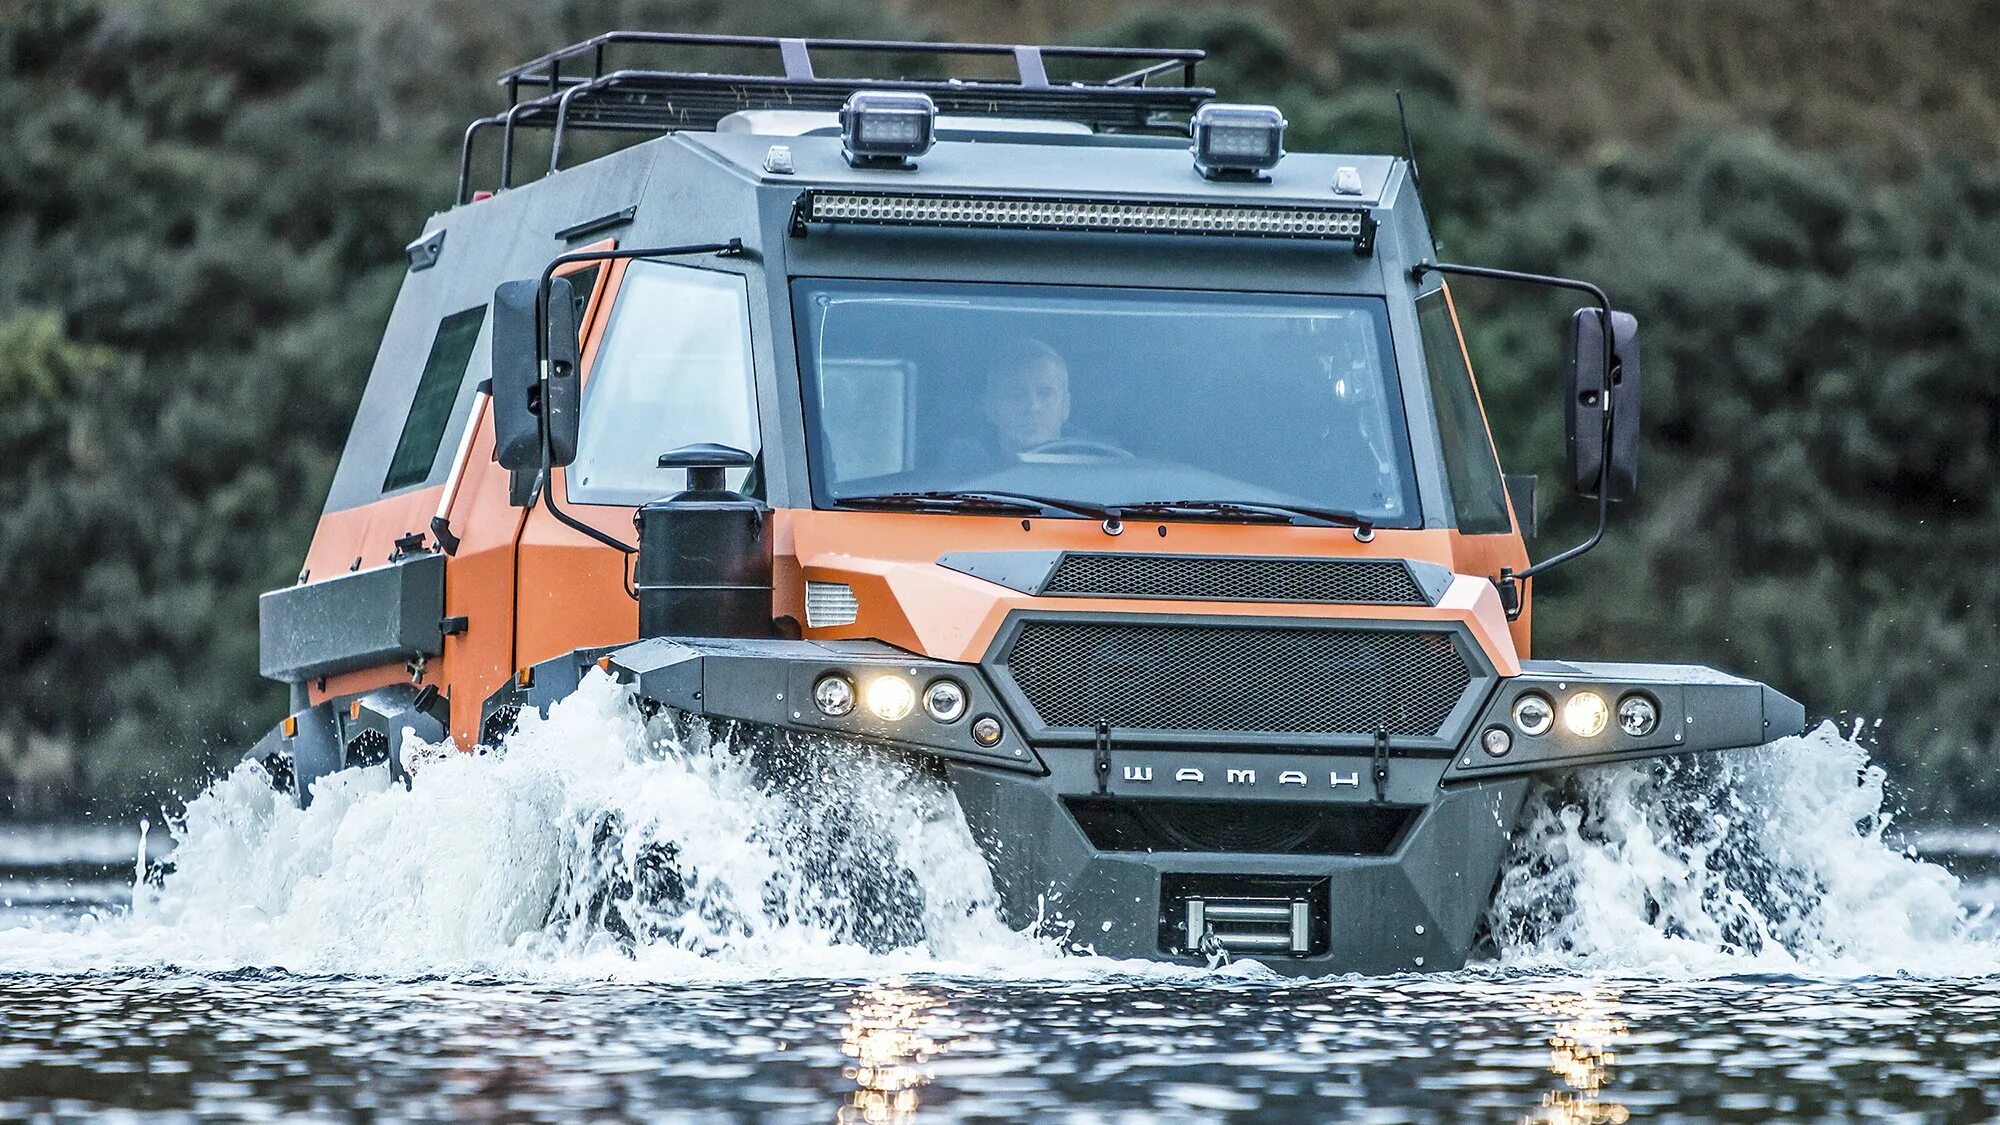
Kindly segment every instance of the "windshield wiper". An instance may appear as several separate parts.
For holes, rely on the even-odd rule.
[[[1352,512],[1297,504],[1236,501],[1193,500],[1147,501],[1109,506],[1124,514],[1141,514],[1155,516],[1179,513],[1220,515],[1277,522],[1296,523],[1302,518],[1333,525],[1353,528],[1364,534],[1373,534],[1372,521]]]
[[[1021,514],[1042,514],[1054,510],[1094,519],[1102,519],[1112,515],[1109,508],[1075,501],[1061,500],[1005,491],[983,490],[930,490],[836,497],[834,503],[840,506],[894,509],[982,511]]]

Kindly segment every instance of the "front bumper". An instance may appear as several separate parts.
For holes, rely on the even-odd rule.
[[[1378,973],[1448,969],[1464,964],[1475,941],[1529,782],[1524,776],[1437,787],[1442,761],[1394,761],[1382,801],[1373,794],[1367,758],[1318,759],[1304,769],[1309,784],[1297,790],[1273,782],[1300,762],[1234,757],[1238,775],[1255,774],[1249,782],[1230,782],[1224,754],[1113,754],[1113,778],[1100,798],[1090,751],[1048,751],[1049,776],[1037,778],[951,762],[945,769],[970,827],[991,865],[1006,917],[1017,926],[1035,925],[1099,956],[1203,962],[1199,937],[1187,933],[1189,900],[1200,898],[1213,918],[1218,904],[1303,902],[1308,913],[1304,942],[1263,949],[1232,941],[1234,955],[1251,956],[1278,971],[1297,974]],[[1143,850],[1142,840],[1092,841],[1074,810],[1083,802],[1210,802],[1222,787],[1241,790],[1227,799],[1246,813],[1266,804],[1295,819],[1308,809],[1334,818],[1379,816],[1370,810],[1392,810],[1406,819],[1384,850],[1371,854]],[[1151,758],[1152,781],[1127,780]],[[1285,927],[1243,927],[1261,938]],[[1204,781],[1174,780],[1191,769],[1203,772]],[[1219,934],[1233,930],[1226,916],[1213,923]]]
[[[1228,740],[1123,741],[1111,730],[1085,745],[1026,741],[1015,709],[976,667],[931,661],[871,642],[660,639],[617,649],[605,664],[648,700],[692,713],[798,732],[841,735],[936,759],[991,867],[1009,922],[1054,933],[1099,955],[1201,962],[1202,935],[1189,930],[1206,917],[1234,954],[1252,956],[1280,971],[1307,974],[1444,970],[1462,965],[1472,951],[1528,787],[1536,776],[1589,765],[1761,744],[1804,729],[1803,707],[1761,684],[1687,666],[1534,662],[1482,693],[1456,750],[1380,742],[1370,751]],[[989,711],[1006,717],[1007,736],[991,748],[970,740],[967,719],[940,725],[920,712],[894,724],[861,713],[830,720],[811,704],[811,683],[831,669],[854,677],[907,676],[916,687],[942,674],[962,681],[972,695],[967,717]],[[1509,754],[1495,759],[1478,750],[1480,731],[1508,722],[1513,700],[1530,689],[1560,699],[1587,688],[1610,698],[1641,690],[1660,705],[1659,729],[1634,739],[1616,727],[1588,740],[1561,731],[1516,739]],[[598,654],[578,653],[537,674],[531,705],[546,703],[573,687]]]

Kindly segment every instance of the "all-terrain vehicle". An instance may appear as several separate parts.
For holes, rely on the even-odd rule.
[[[1802,706],[1768,687],[1701,667],[1529,660],[1533,577],[1588,550],[1636,481],[1639,368],[1636,323],[1587,283],[1437,262],[1408,156],[1286,153],[1279,109],[1222,102],[1195,82],[1200,51],[905,43],[612,33],[554,52],[503,75],[509,107],[467,129],[458,201],[408,246],[409,266],[298,584],[261,599],[262,673],[292,686],[292,711],[251,753],[302,802],[330,771],[388,761],[408,734],[469,749],[501,739],[525,708],[548,708],[600,667],[631,685],[637,704],[789,738],[832,735],[919,763],[947,783],[988,860],[1011,922],[1059,912],[1103,954],[1194,960],[1238,953],[1294,973],[1450,968],[1468,957],[1531,779],[1555,771],[1762,743],[1803,730]],[[1561,379],[1572,489],[1595,501],[1597,535],[1531,566],[1532,482],[1501,476],[1446,278],[1476,274],[1580,292]],[[898,70],[915,57],[1009,72],[984,78],[822,77],[816,67]],[[713,73],[645,65],[691,49],[767,58],[768,72]],[[564,152],[610,132],[644,138],[570,168]],[[498,141],[498,181],[476,185]]]

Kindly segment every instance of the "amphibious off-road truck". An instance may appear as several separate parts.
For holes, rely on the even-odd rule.
[[[408,246],[409,266],[298,584],[261,599],[262,673],[292,686],[292,711],[250,754],[302,802],[331,770],[398,761],[405,732],[474,750],[601,668],[631,684],[638,707],[727,721],[774,742],[833,735],[933,770],[959,801],[1014,923],[1060,914],[1101,954],[1178,959],[1249,955],[1291,973],[1453,968],[1469,955],[1530,779],[1552,771],[1762,743],[1803,729],[1801,705],[1764,686],[1700,667],[1529,660],[1534,576],[1589,549],[1636,480],[1639,359],[1635,324],[1590,284],[1437,262],[1408,156],[1286,153],[1278,108],[1224,103],[1195,83],[1200,51],[903,43],[609,33],[505,73],[506,110],[467,129],[458,199]],[[1563,286],[1584,294],[1561,377],[1572,490],[1595,500],[1597,535],[1530,566],[1533,488],[1500,472],[1446,282],[1454,274]],[[911,61],[1004,77],[825,77],[818,68],[906,73]],[[661,65],[694,50],[768,61],[717,74]],[[585,138],[608,153],[564,168]]]

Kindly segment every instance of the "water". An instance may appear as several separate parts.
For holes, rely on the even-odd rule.
[[[404,746],[418,773],[408,792],[366,773],[335,778],[306,812],[289,807],[246,771],[219,782],[171,833],[147,837],[147,867],[172,857],[173,874],[132,894],[138,826],[0,828],[0,1119],[127,1110],[182,1117],[641,1117],[874,1121],[968,1118],[1629,1121],[2000,1117],[2000,945],[1987,912],[2000,835],[1978,829],[1907,836],[1883,813],[1882,776],[1831,727],[1769,748],[1674,765],[1606,770],[1535,795],[1493,912],[1491,955],[1457,974],[1289,981],[1242,962],[1216,972],[1090,957],[1056,921],[1024,934],[1000,924],[985,870],[949,797],[926,775],[835,744],[805,748],[792,766],[823,771],[813,800],[786,796],[726,743],[639,722],[614,686],[597,681],[545,721],[530,721],[500,752],[475,758]]]

